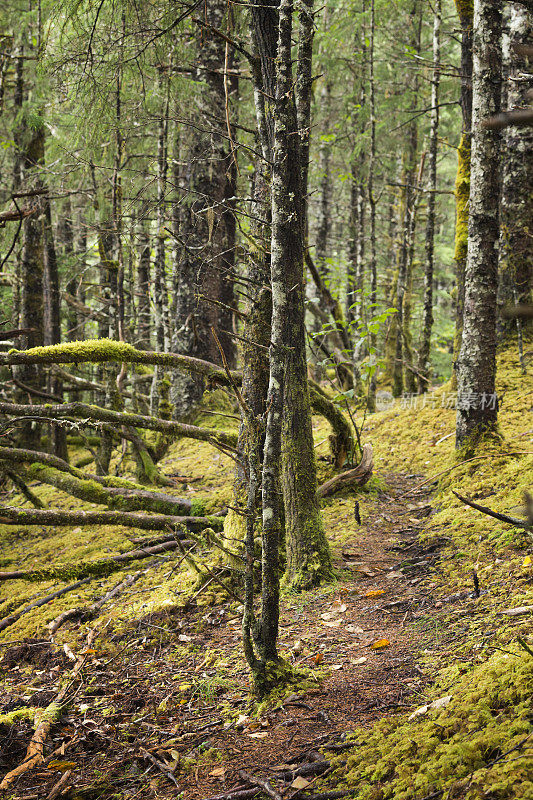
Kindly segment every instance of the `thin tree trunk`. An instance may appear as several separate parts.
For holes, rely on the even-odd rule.
[[[44,208],[44,262],[43,285],[44,319],[44,335],[43,340],[45,345],[57,344],[61,342],[61,311],[59,279],[57,257],[52,222],[50,201],[46,198]],[[50,452],[68,462],[68,452],[65,428],[53,424],[49,427],[50,433]],[[61,377],[56,373],[51,373],[48,382],[48,390],[56,397],[63,398],[63,383]]]
[[[44,201],[37,196],[36,200],[37,210],[23,220],[23,242],[20,266],[20,327],[30,331],[21,338],[21,348],[28,348],[43,345],[44,319],[43,286],[44,270]],[[45,131],[44,126],[41,122],[29,130],[24,123],[20,129],[16,140],[19,144],[23,178],[26,191],[31,190],[41,191],[43,187],[41,173],[44,163],[44,143]],[[43,372],[39,365],[29,366],[16,370],[16,377],[23,383],[41,391],[45,388]],[[24,422],[20,427],[19,444],[23,446],[40,449],[40,426],[33,422]]]
[[[455,330],[453,352],[454,371],[452,375],[452,389],[457,387],[457,364],[461,347],[464,311],[465,289],[465,273],[468,245],[468,225],[471,169],[472,115],[472,67],[473,19],[473,3],[455,0],[461,26],[461,88],[462,134],[458,149],[458,164],[455,185],[456,208],[455,245],[454,259],[456,275],[455,298]]]
[[[370,101],[370,148],[368,172],[368,195],[370,214],[370,260],[369,264],[370,282],[370,318],[375,315],[377,303],[377,268],[376,245],[376,200],[374,192],[374,177],[376,157],[376,126],[374,64],[375,58],[375,0],[371,0],[370,40],[369,51],[369,79]],[[373,413],[376,409],[376,367],[377,335],[372,328],[370,339],[370,355],[372,371],[369,377],[367,404],[369,412]]]
[[[471,447],[484,433],[495,429],[497,420],[497,401],[495,393],[497,280],[498,274],[500,133],[483,125],[483,121],[499,112],[501,93],[501,39],[502,13],[500,0],[474,0],[474,11],[472,149],[467,262],[465,276],[465,303],[463,335],[458,367],[458,405],[456,431],[456,447]]]
[[[168,143],[169,81],[167,76],[163,81],[163,72],[162,67],[159,71],[159,89],[161,93],[165,92],[165,98],[160,114],[158,126],[157,172],[157,203],[156,226],[156,242],[154,264],[154,297],[156,349],[161,353],[169,349],[168,297],[166,274],[165,222],[168,163],[167,154]],[[150,396],[150,413],[156,415],[159,411],[159,406],[165,391],[163,384],[164,374],[160,367],[155,367]]]
[[[417,378],[418,384],[418,393],[423,394],[429,387],[429,380],[431,340],[433,321],[433,287],[434,265],[434,249],[436,201],[439,115],[440,52],[441,4],[441,0],[434,0],[433,55],[434,68],[431,97],[431,121],[429,151],[429,170],[427,219],[425,237],[425,253],[426,259],[424,277],[424,301],[422,331],[419,349],[418,372]]]
[[[530,304],[533,278],[533,269],[531,256],[533,240],[533,219],[531,197],[533,182],[533,126],[508,126],[505,130],[504,139],[505,147],[502,162],[503,169],[502,194],[502,249],[500,269],[500,281],[503,271],[507,273],[511,293],[506,304]],[[509,75],[506,107],[511,111],[527,107],[533,84],[527,58],[517,50],[517,46],[531,44],[533,34],[531,16],[526,10],[511,3],[509,25]],[[522,336],[523,321],[517,318],[516,323],[520,351],[523,351]],[[521,359],[524,370],[523,353]]]
[[[136,304],[136,328],[134,340],[135,345],[138,349],[151,350],[151,319],[150,300],[151,256],[150,238],[141,212],[141,218],[138,222],[138,244],[137,265],[135,286]]]
[[[404,362],[408,357],[405,346],[406,324],[405,304],[409,285],[410,239],[415,212],[415,184],[418,138],[418,125],[413,115],[408,131],[404,165],[403,213],[402,220],[402,236],[399,257],[399,265],[396,304],[397,309],[395,355],[393,370],[393,395],[397,397],[403,393],[405,385],[404,380]],[[410,45],[415,53],[420,53],[421,19],[419,0],[414,0],[410,14]],[[414,114],[418,103],[419,78],[416,69],[409,79],[409,87],[411,92],[410,113]],[[406,320],[409,321],[409,313]]]

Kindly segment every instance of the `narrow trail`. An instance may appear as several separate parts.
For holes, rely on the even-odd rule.
[[[404,711],[417,704],[427,680],[416,659],[432,623],[435,607],[427,577],[438,556],[438,545],[420,545],[419,536],[431,511],[431,490],[426,486],[416,489],[424,476],[395,474],[386,476],[387,491],[364,503],[362,525],[356,525],[351,499],[343,505],[347,515],[329,533],[340,578],[336,584],[298,595],[284,597],[279,650],[296,664],[310,668],[322,679],[297,692],[259,719],[248,717],[247,672],[240,649],[240,616],[226,607],[171,609],[139,619],[126,638],[108,626],[104,635],[119,647],[115,658],[103,660],[96,655],[87,672],[84,693],[53,730],[51,748],[64,747],[60,759],[69,763],[77,797],[135,796],[149,782],[159,797],[174,797],[180,790],[184,799],[198,800],[227,792],[240,784],[240,769],[271,780],[279,766],[318,757],[316,751],[327,742],[342,743],[343,735],[387,715]],[[44,796],[60,775],[45,768],[26,777],[16,791],[27,800]],[[51,654],[35,666],[41,685],[32,702],[44,705],[53,697],[51,679],[58,676],[57,657]],[[22,759],[30,727],[22,723],[12,730],[3,752],[4,767],[11,768]],[[228,711],[239,720],[228,726]],[[14,668],[12,687],[20,680]],[[173,779],[164,772],[174,765]]]

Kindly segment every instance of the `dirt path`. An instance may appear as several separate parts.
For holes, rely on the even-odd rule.
[[[284,600],[279,647],[297,664],[330,674],[320,684],[296,693],[258,720],[248,717],[247,674],[240,652],[240,618],[224,608],[199,609],[154,615],[139,622],[110,663],[97,659],[91,666],[81,701],[54,731],[52,747],[67,743],[61,758],[69,762],[78,798],[137,797],[176,796],[178,789],[162,771],[161,765],[179,762],[174,775],[183,798],[195,800],[226,792],[239,783],[239,769],[272,779],[273,767],[308,758],[309,752],[383,716],[411,708],[427,681],[415,658],[419,643],[415,620],[426,620],[434,605],[424,579],[439,553],[435,547],[423,549],[417,539],[431,510],[428,487],[412,491],[424,478],[419,475],[388,475],[387,492],[363,508],[360,528],[353,518],[353,503],[344,505],[353,535],[340,546],[333,542],[341,578],[335,585]],[[23,780],[17,790],[26,800],[43,797],[61,774],[45,768]],[[30,727],[23,723],[12,730],[5,746],[3,770],[12,767],[22,758]],[[43,694],[47,695],[53,670],[52,663],[41,665]],[[220,712],[240,717],[239,724],[228,726]],[[160,767],[150,760],[146,752],[159,761]],[[111,628],[106,633],[113,642]]]

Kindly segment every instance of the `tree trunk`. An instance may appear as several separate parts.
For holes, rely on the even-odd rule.
[[[229,365],[235,363],[235,346],[232,334],[233,316],[232,268],[234,244],[234,232],[230,199],[234,196],[235,167],[233,145],[227,142],[229,135],[226,115],[227,65],[230,54],[222,38],[198,26],[197,51],[198,65],[194,73],[199,87],[198,111],[188,145],[187,166],[183,177],[184,191],[180,229],[181,257],[176,295],[176,318],[173,322],[173,349],[221,364],[221,357],[211,329],[215,329]],[[201,399],[204,383],[196,377],[173,373],[171,397],[176,417],[183,416]],[[224,0],[214,0],[206,6],[202,19],[211,28],[222,31],[227,5]]]
[[[43,345],[44,319],[43,284],[44,270],[44,201],[37,195],[35,199],[36,211],[23,220],[23,242],[20,269],[20,313],[19,322],[20,328],[30,329],[28,333],[21,337],[21,347],[27,348]],[[23,178],[26,191],[34,190],[42,192],[43,186],[41,174],[44,163],[44,147],[45,129],[41,119],[31,128],[27,127],[24,120],[15,139],[21,148],[20,153]],[[20,382],[41,391],[45,388],[43,372],[39,365],[26,365],[14,372]],[[21,446],[40,449],[40,425],[31,421],[24,421],[20,427],[20,434],[18,440]]]
[[[455,0],[461,26],[461,89],[462,133],[458,151],[458,164],[455,185],[456,208],[455,247],[454,255],[456,276],[455,297],[455,331],[453,352],[454,372],[452,376],[452,388],[456,388],[457,380],[457,364],[461,347],[464,310],[465,288],[465,273],[468,245],[468,207],[470,192],[470,184],[472,128],[472,62],[473,24],[473,1]]]
[[[273,466],[271,458],[277,459],[278,437],[282,429],[282,483],[285,514],[287,557],[287,577],[292,586],[303,587],[313,585],[330,573],[330,554],[321,521],[316,494],[316,468],[312,433],[306,359],[304,314],[304,215],[301,187],[301,173],[296,111],[292,93],[292,74],[290,48],[292,24],[292,0],[282,0],[280,5],[272,181],[272,222],[271,259],[273,315],[270,366],[269,402],[263,483],[263,525],[270,521],[269,512],[273,507],[275,484],[271,472]]]
[[[151,350],[151,321],[150,296],[151,251],[149,234],[146,229],[146,225],[141,214],[141,218],[138,224],[138,248],[135,292],[136,298],[136,327],[134,343],[138,349]]]
[[[507,272],[511,295],[506,304],[530,304],[533,272],[531,256],[533,231],[531,196],[533,181],[533,126],[509,126],[505,129],[502,184],[502,262],[500,266],[500,281],[503,271]],[[509,25],[509,72],[507,98],[507,107],[511,112],[529,105],[528,93],[533,85],[527,58],[516,51],[516,46],[531,44],[533,31],[531,17],[526,10],[511,3]],[[517,317],[518,335],[521,340],[523,322]]]
[[[44,309],[44,344],[49,345],[61,343],[61,309],[59,279],[57,257],[52,222],[50,201],[46,198],[43,217],[45,246],[44,253],[43,295]],[[50,429],[50,452],[68,462],[68,452],[65,428],[51,424]],[[63,399],[63,383],[61,377],[56,373],[50,373],[48,384],[48,391],[56,397]]]
[[[370,260],[369,264],[370,290],[370,312],[367,316],[371,319],[375,315],[377,308],[377,269],[376,246],[376,199],[374,193],[374,175],[376,156],[376,129],[374,63],[375,59],[375,0],[371,0],[370,40],[369,51],[369,79],[370,101],[370,149],[368,171],[368,195],[370,214]],[[370,348],[371,370],[368,389],[367,404],[369,412],[373,413],[376,409],[376,368],[377,334],[373,329],[370,336]]]
[[[416,218],[416,191],[415,187],[418,141],[418,125],[414,116],[418,101],[419,79],[416,68],[409,78],[409,88],[411,92],[410,112],[413,116],[408,129],[404,166],[402,222],[402,235],[400,251],[396,303],[397,309],[395,355],[393,370],[393,395],[397,397],[403,393],[404,388],[413,389],[412,373],[408,369],[411,363],[409,322],[410,318],[410,309],[405,307],[410,305],[409,289],[410,279],[410,269],[412,265],[411,248],[414,243],[414,226]],[[410,14],[410,45],[414,53],[420,54],[420,44],[422,16],[419,1],[414,0]],[[404,382],[404,366],[406,378]]]
[[[463,335],[458,367],[458,405],[456,431],[456,447],[471,447],[484,433],[495,429],[497,420],[497,399],[495,393],[497,280],[498,274],[500,133],[483,125],[483,121],[499,112],[501,89],[501,29],[502,13],[500,0],[475,0],[474,7],[472,149],[471,166],[471,186],[469,208],[468,248],[465,278],[465,301]]]
[[[431,120],[429,150],[429,169],[427,219],[425,237],[425,251],[426,259],[424,275],[424,301],[422,331],[419,349],[418,372],[417,378],[418,384],[418,393],[423,394],[429,387],[429,383],[431,339],[433,320],[433,290],[435,225],[436,203],[439,108],[440,56],[441,0],[434,0],[433,55],[434,69],[431,96]]]

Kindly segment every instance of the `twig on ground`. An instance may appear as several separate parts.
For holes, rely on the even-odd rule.
[[[157,759],[152,755],[145,749],[141,747],[140,752],[145,759],[147,759],[170,781],[179,789],[178,783],[174,775],[170,771],[167,766]]]

